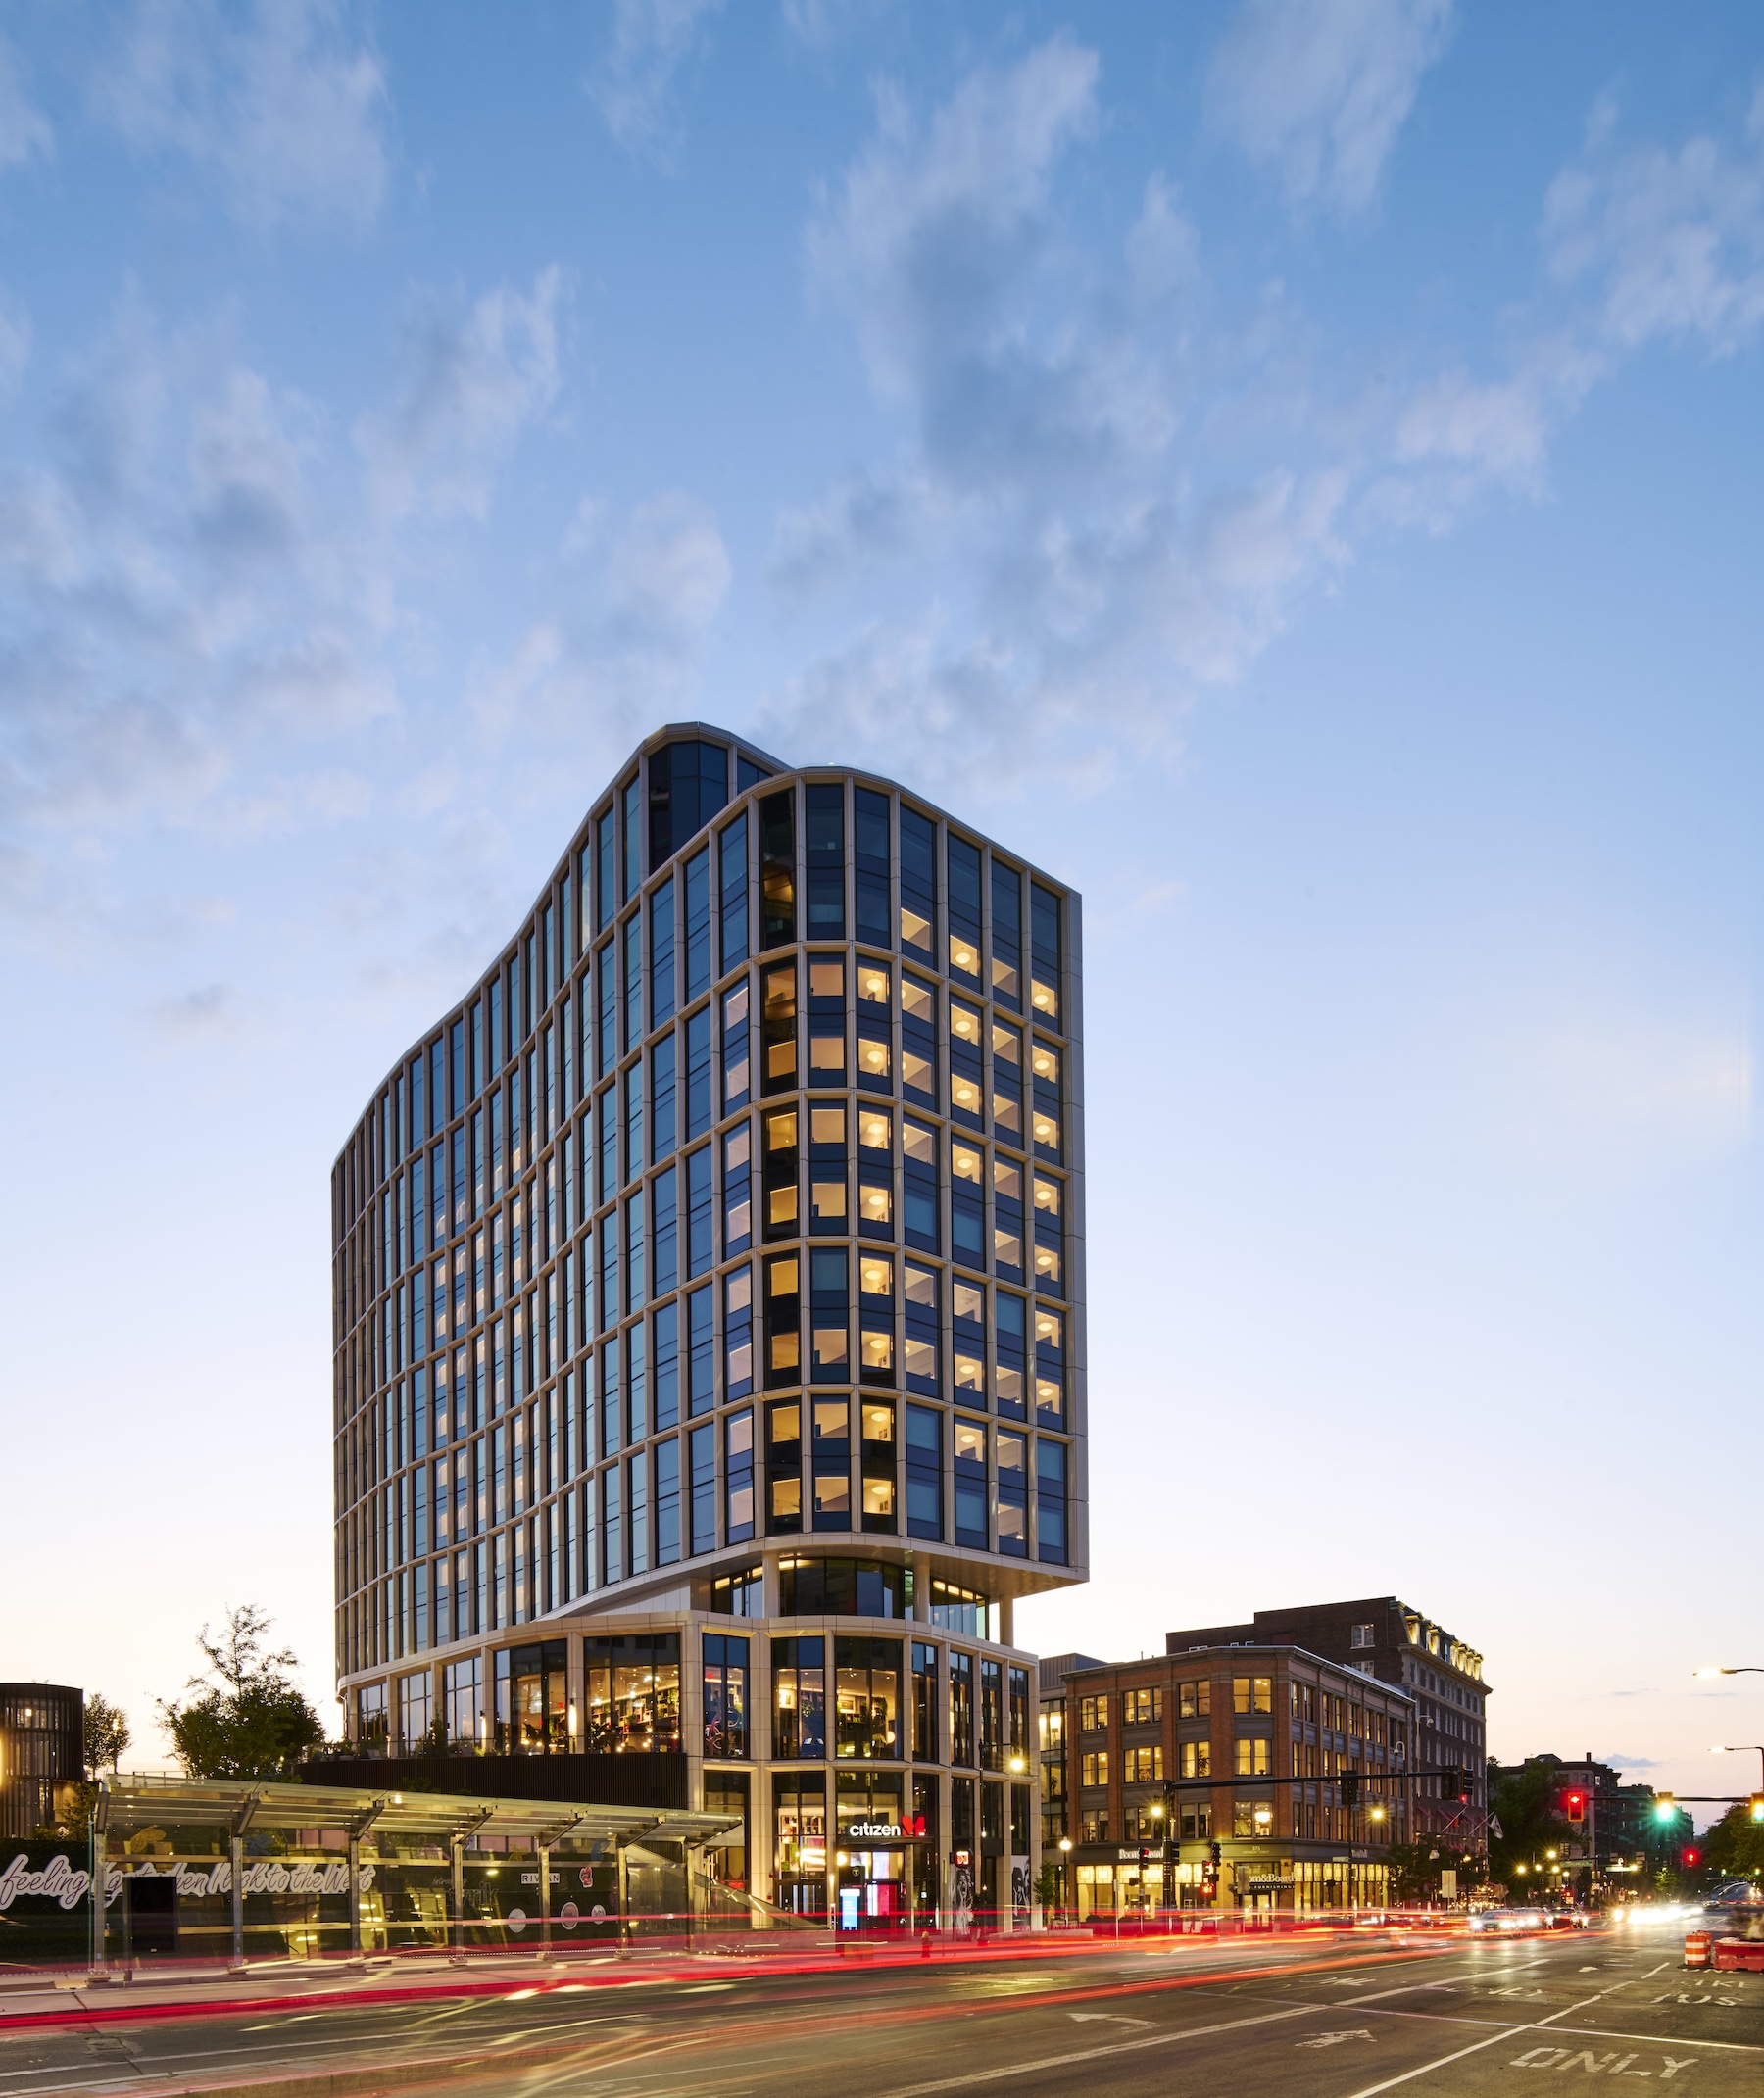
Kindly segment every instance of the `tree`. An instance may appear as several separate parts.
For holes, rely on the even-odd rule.
[[[1704,1873],[1719,1878],[1757,1878],[1764,1873],[1764,1825],[1751,1821],[1747,1802],[1739,1802],[1705,1832],[1700,1844]]]
[[[1562,1781],[1559,1767],[1553,1758],[1532,1758],[1516,1770],[1496,1777],[1494,1765],[1490,1766],[1490,1813],[1503,1832],[1490,1839],[1490,1869],[1493,1878],[1507,1884],[1509,1895],[1537,1881],[1532,1871],[1521,1877],[1516,1870],[1520,1863],[1535,1869],[1550,1848],[1563,1854],[1576,1833],[1557,1814],[1557,1789]]]
[[[197,1640],[209,1666],[207,1673],[189,1678],[185,1701],[159,1701],[162,1722],[188,1776],[201,1778],[270,1779],[292,1775],[296,1763],[323,1739],[322,1722],[288,1673],[300,1665],[291,1649],[264,1652],[264,1640],[272,1620],[257,1606],[249,1604],[229,1610],[223,1632],[213,1637],[206,1623]]]
[[[132,1738],[130,1727],[124,1711],[98,1692],[85,1696],[83,1711],[83,1755],[87,1774],[94,1777],[107,1763],[114,1774],[117,1770],[121,1754],[129,1746]]]

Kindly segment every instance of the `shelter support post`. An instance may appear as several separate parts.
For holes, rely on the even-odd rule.
[[[464,1836],[455,1832],[451,1842],[452,1873],[451,1878],[452,1939],[455,1956],[464,1955]]]
[[[229,1864],[232,1963],[236,1968],[244,1965],[244,1837],[236,1831],[229,1835]]]
[[[106,1972],[107,1856],[107,1838],[101,1823],[102,1804],[94,1809],[90,1830],[91,1965],[95,1971]]]
[[[628,1943],[630,1939],[628,1852],[626,1842],[621,1838],[615,1843],[615,1878],[620,1943]]]
[[[550,1845],[542,1841],[537,1847],[542,1955],[549,1956],[552,1942],[550,1888]]]
[[[361,1843],[359,1835],[351,1833],[348,1840],[347,1853],[350,1952],[352,1958],[361,1958],[363,1950],[360,1878]]]

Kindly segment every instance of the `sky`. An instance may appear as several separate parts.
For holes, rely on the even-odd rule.
[[[18,0],[0,8],[0,957],[6,1570],[0,1676],[74,1681],[128,1706],[143,1767],[165,1754],[153,1719],[228,1605],[269,1609],[331,1725],[328,1167],[379,1076],[488,962],[626,752],[665,720],[717,721],[791,761],[860,762],[923,792],[1084,892],[1093,1580],[1018,1612],[1022,1644],[1128,1658],[1185,1626],[1302,1601],[1395,1592],[1486,1654],[1494,1752],[1594,1754],[1682,1794],[1740,1790],[1755,1774],[1709,1745],[1764,1739],[1764,1677],[1693,1683],[1700,1663],[1757,1664],[1761,1207],[1752,1042],[1761,934],[1764,19],[1753,6],[1248,0],[1183,7],[810,0],[616,0],[606,6]]]

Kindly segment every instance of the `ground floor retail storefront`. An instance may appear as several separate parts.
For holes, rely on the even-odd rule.
[[[1371,1847],[1335,1850],[1289,1844],[1223,1844],[1216,1868],[1207,1845],[1182,1845],[1179,1859],[1167,1867],[1156,1854],[1143,1865],[1138,1846],[1082,1845],[1071,1854],[1069,1897],[1081,1922],[1095,1915],[1147,1916],[1166,1909],[1265,1911],[1303,1914],[1385,1907],[1390,1899],[1390,1870]]]
[[[449,1789],[466,1789],[473,1743],[513,1793],[522,1765],[549,1796],[572,1767],[595,1768],[603,1784],[623,1766],[644,1766],[630,1796],[718,1815],[733,1825],[699,1863],[719,1915],[745,1909],[756,1927],[792,1920],[849,1931],[1028,1927],[1039,1857],[1036,1672],[1032,1657],[988,1641],[980,1601],[932,1586],[923,1608],[874,1583],[877,1607],[913,1609],[913,1615],[859,1618],[825,1612],[827,1569],[816,1565],[817,1587],[779,1588],[794,1614],[759,1617],[759,1583],[742,1591],[740,1611],[610,1613],[550,1622],[508,1645],[449,1656],[356,1691],[350,1778],[421,1763],[412,1744],[432,1737],[442,1748]]]

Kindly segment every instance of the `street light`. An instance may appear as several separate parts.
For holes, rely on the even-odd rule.
[[[1719,1753],[1734,1753],[1758,1752],[1761,1758],[1761,1777],[1764,1777],[1764,1744],[1713,1744],[1710,1752]]]

